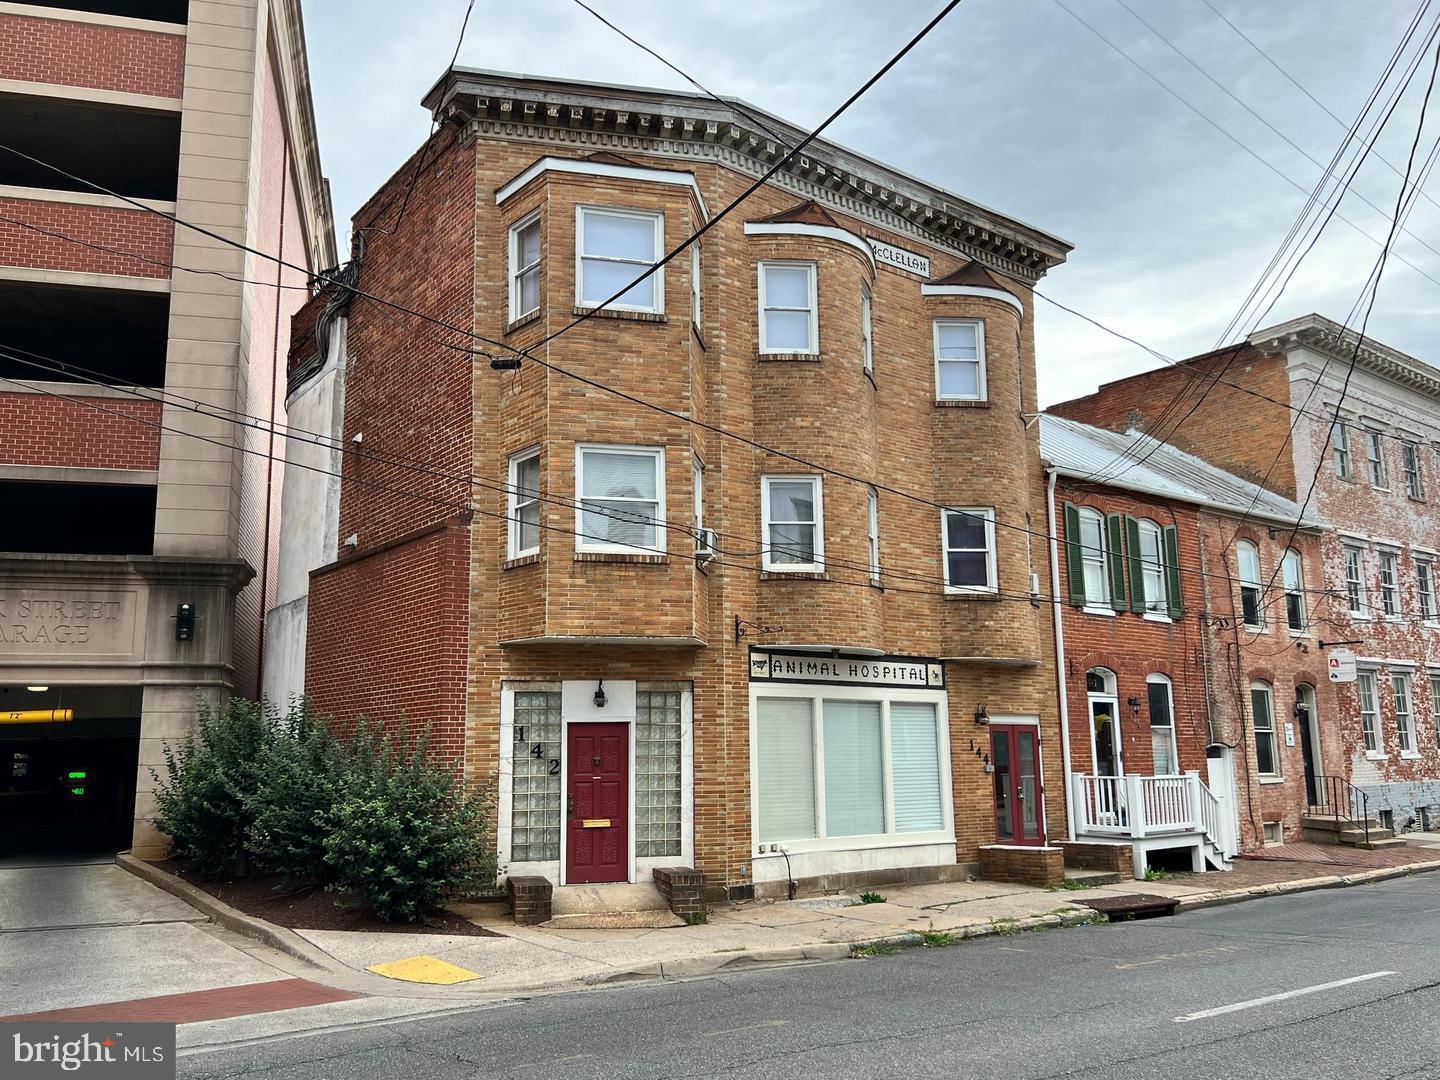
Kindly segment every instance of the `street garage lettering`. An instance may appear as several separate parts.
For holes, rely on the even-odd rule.
[[[118,623],[123,605],[119,600],[84,598],[61,599],[0,596],[0,644],[46,646],[85,646],[90,644],[97,625]]]
[[[870,686],[944,688],[943,667],[936,659],[896,656],[861,657],[810,653],[762,651],[751,651],[751,681],[815,682]]]

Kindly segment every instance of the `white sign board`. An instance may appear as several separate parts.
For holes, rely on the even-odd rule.
[[[1292,722],[1285,722],[1284,727],[1285,743],[1287,747],[1292,747],[1296,745],[1295,726]]]
[[[943,666],[937,659],[905,656],[834,656],[823,653],[806,653],[756,650],[750,653],[750,681],[809,682],[861,686],[909,687],[941,689],[945,687]]]
[[[891,245],[873,238],[867,238],[877,262],[927,278],[931,277],[931,262],[928,257]]]
[[[1353,651],[1346,649],[1337,649],[1330,652],[1328,658],[1328,666],[1329,678],[1332,683],[1354,683],[1357,678],[1357,670],[1356,657]]]

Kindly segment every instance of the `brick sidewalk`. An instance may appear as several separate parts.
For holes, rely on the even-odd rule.
[[[1335,873],[1339,867],[1349,867],[1357,870],[1387,868],[1423,862],[1440,861],[1440,849],[1412,846],[1367,850],[1343,846],[1300,842],[1259,849],[1240,858],[1235,865],[1237,869],[1246,863],[1259,860],[1317,864],[1325,866],[1323,873]]]

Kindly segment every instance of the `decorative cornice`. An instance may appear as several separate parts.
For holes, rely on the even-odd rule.
[[[1023,317],[1025,308],[1018,298],[1003,289],[968,285],[942,285],[922,284],[922,297],[968,296],[981,297],[1010,305]]]
[[[545,156],[535,162],[514,178],[499,187],[495,195],[496,204],[501,205],[522,190],[543,173],[550,172],[596,176],[606,178],[665,184],[689,188],[700,208],[702,220],[709,221],[708,207],[693,173],[685,171],[650,168],[642,166],[625,166],[581,159]]]
[[[1284,351],[1297,346],[1308,348],[1329,358],[1349,363],[1354,356],[1356,365],[1384,378],[1428,396],[1440,399],[1440,370],[1416,358],[1368,338],[1361,339],[1358,333],[1320,316],[1312,314],[1250,335],[1249,340],[1253,346],[1273,351]]]
[[[790,235],[830,239],[850,246],[861,253],[874,273],[877,269],[873,249],[859,236],[840,227],[794,222],[771,223],[761,222],[747,222],[744,227],[744,234],[761,236],[774,235]]]
[[[701,96],[634,87],[610,86],[452,68],[424,99],[437,118],[461,124],[466,138],[494,138],[589,149],[608,148],[654,156],[706,161],[758,179],[808,133],[752,106],[722,104]],[[825,140],[817,139],[767,182],[952,256],[975,259],[1030,283],[1064,260],[1071,244]],[[785,133],[783,144],[770,131]]]

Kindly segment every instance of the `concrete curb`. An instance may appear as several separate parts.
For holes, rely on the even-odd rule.
[[[1257,899],[1326,889],[1350,887],[1440,870],[1440,862],[1426,862],[1371,870],[1255,886],[1246,889],[1226,892],[1218,891],[1182,899],[1176,908],[1177,913]]]
[[[251,938],[322,970],[336,974],[351,973],[355,970],[340,964],[332,957],[291,930],[245,914],[215,898],[201,889],[126,852],[116,855],[116,865],[185,902],[224,928]]]

